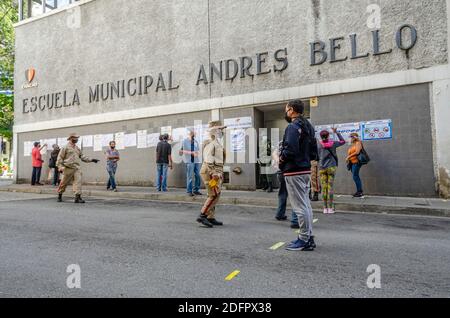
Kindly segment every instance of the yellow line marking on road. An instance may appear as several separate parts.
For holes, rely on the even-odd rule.
[[[320,219],[315,219],[314,218],[313,223],[317,223],[319,220]]]
[[[281,247],[285,245],[287,243],[283,242],[278,242],[280,243],[277,243],[271,247],[269,248],[272,250],[276,250]]]
[[[300,230],[296,230],[295,232],[296,234],[300,234]]]
[[[240,273],[240,271],[238,270],[236,270],[234,271],[228,275],[225,279],[226,281],[230,281]]]

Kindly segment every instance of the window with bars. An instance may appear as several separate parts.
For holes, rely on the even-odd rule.
[[[80,0],[19,0],[19,19],[22,20],[38,16],[50,11],[67,6]]]

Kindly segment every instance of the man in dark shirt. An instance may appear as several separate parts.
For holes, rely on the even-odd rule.
[[[168,168],[173,169],[171,152],[172,150],[171,146],[168,142],[169,136],[166,134],[162,136],[162,140],[158,143],[156,151],[156,162],[157,166],[156,179],[156,185],[157,191],[167,192],[167,182]]]

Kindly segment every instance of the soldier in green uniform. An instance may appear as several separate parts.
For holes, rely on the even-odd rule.
[[[214,226],[221,226],[224,224],[216,220],[215,215],[215,208],[220,198],[221,191],[223,180],[223,169],[226,157],[224,146],[221,142],[223,135],[223,131],[226,127],[219,121],[214,121],[209,123],[209,139],[205,141],[203,148],[203,162],[200,173],[206,188],[208,197],[201,211],[200,215],[197,219],[198,222],[210,228]]]
[[[96,159],[90,159],[83,154],[80,148],[76,145],[80,137],[76,134],[71,134],[68,139],[68,144],[64,147],[63,147],[59,153],[56,164],[58,169],[63,175],[58,191],[58,202],[62,202],[62,196],[65,191],[68,184],[73,181],[73,190],[75,194],[75,203],[86,203],[81,197],[82,176],[81,169],[81,162],[91,163],[90,162],[98,163],[100,161]]]

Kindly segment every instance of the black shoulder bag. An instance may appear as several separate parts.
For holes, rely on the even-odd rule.
[[[362,143],[361,142],[361,146],[362,148],[360,154],[358,156],[358,162],[362,165],[367,165],[370,161],[371,160],[369,156]]]

